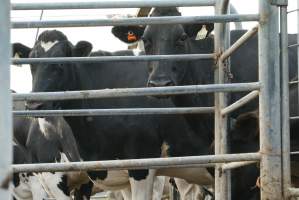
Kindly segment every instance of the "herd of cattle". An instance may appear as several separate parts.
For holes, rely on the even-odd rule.
[[[30,118],[14,117],[14,164],[106,160],[188,156],[213,154],[214,114],[188,114],[182,115],[111,116],[84,117],[86,116]],[[92,194],[101,191],[118,191],[124,200],[161,200],[166,176],[173,177],[182,199],[213,199],[213,169],[207,168],[179,168],[181,169],[145,170],[92,171],[85,172],[27,173],[13,174],[14,199],[45,199],[52,197],[60,200],[67,199],[89,199]],[[31,65],[32,81],[32,92],[73,91],[112,88],[127,88],[209,84],[214,83],[213,72],[215,64],[213,60],[178,61],[156,61],[49,64],[40,63]],[[33,48],[17,43],[13,44],[13,55],[22,58],[60,57],[110,56],[139,55],[210,53],[214,51],[213,37],[210,33],[213,29],[213,24],[179,24],[175,25],[158,25],[113,27],[112,33],[123,42],[130,43],[143,42],[144,49],[136,55],[136,51],[128,50],[114,52],[98,51],[92,52],[92,45],[85,40],[73,45],[62,32],[55,30],[41,32]],[[66,109],[130,108],[195,107],[214,106],[213,94],[194,94],[190,95],[148,97],[118,98],[83,100],[47,101],[34,101],[26,102],[26,108],[33,110]],[[258,99],[229,115],[230,153],[255,152],[259,150],[259,132]],[[233,76],[231,83],[258,81],[258,50],[257,35],[243,45],[231,58],[231,72]],[[259,164],[254,164],[232,170],[232,200],[259,200]],[[290,107],[291,115],[298,115],[298,97],[297,84],[290,85]],[[291,151],[299,151],[298,125],[297,121],[291,121]],[[296,80],[297,48],[290,48],[289,57],[290,79]],[[176,16],[181,15],[177,8],[156,8],[150,16]],[[291,160],[293,185],[299,177],[296,155]],[[232,43],[245,33],[245,30],[235,30],[230,32]],[[246,93],[241,92],[229,94],[229,104],[239,99]],[[296,44],[296,35],[289,35],[289,44]],[[198,40],[198,33],[205,28],[206,36]],[[197,196],[193,194],[196,190],[200,191]]]

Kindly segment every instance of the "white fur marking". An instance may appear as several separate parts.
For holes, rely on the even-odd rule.
[[[18,174],[19,178],[20,181],[18,186],[13,188],[13,196],[17,199],[32,199],[32,195],[29,183],[28,182],[27,178],[23,177],[23,173],[20,173]],[[27,174],[26,175],[27,177]]]
[[[59,42],[57,40],[53,42],[51,41],[46,42],[42,41],[41,42],[40,44],[42,48],[43,48],[46,53],[48,51],[57,43]]]
[[[141,51],[138,49],[133,49],[133,52],[134,56],[139,56]]]
[[[47,121],[46,120],[45,118],[38,118],[38,121],[39,127],[43,135],[47,138],[49,138],[49,134],[48,129],[53,125]]]
[[[156,176],[155,178],[154,176],[153,192],[153,198],[151,199],[156,200],[161,200],[163,196],[163,192],[165,183],[165,177],[163,176]]]
[[[65,195],[63,191],[58,187],[58,185],[62,180],[63,175],[65,175],[65,173],[63,172],[56,172],[53,174],[54,173],[44,172],[39,175],[43,178],[40,179],[43,181],[43,185],[46,186],[49,191],[49,192],[55,199],[64,200],[69,200],[70,198],[69,196]]]
[[[29,178],[29,182],[32,194],[32,200],[48,199],[47,198],[49,197],[46,192],[42,186],[42,184],[41,184],[39,179],[35,174],[34,176],[30,176]]]
[[[14,56],[14,58],[20,58],[20,55],[16,52]]]
[[[116,190],[123,189],[129,186],[129,178],[127,170],[115,170],[111,171],[108,171],[107,177],[103,180],[99,179],[97,179],[94,183],[96,186],[104,190]]]
[[[132,200],[141,200],[139,199],[146,200],[152,200],[153,194],[153,188],[154,178],[156,171],[157,170],[150,169],[149,172],[148,176],[144,179],[139,181],[134,180],[134,178],[130,178],[131,189],[132,193]]]
[[[196,37],[195,40],[201,40],[206,38],[207,36],[208,30],[206,29],[206,25],[203,25],[200,31],[198,32]]]
[[[60,161],[61,163],[66,162],[70,162],[65,153],[61,152],[60,154],[61,156]]]

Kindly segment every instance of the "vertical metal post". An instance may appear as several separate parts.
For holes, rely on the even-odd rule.
[[[299,43],[299,11],[297,11],[297,43]],[[299,60],[299,46],[297,46],[297,56],[298,62]],[[298,85],[298,101],[297,103],[299,107],[299,83]],[[297,0],[297,7],[299,10],[299,0]],[[297,64],[298,68],[298,78],[299,76],[299,62]]]
[[[221,114],[221,110],[227,105],[227,97],[226,93],[215,93],[215,154],[223,154],[227,153],[227,116]],[[214,74],[215,83],[226,83],[225,69],[229,66],[227,66],[228,62],[219,62],[219,57],[227,46],[229,45],[229,30],[227,30],[228,26],[224,23],[215,23],[215,52],[218,56],[216,62],[217,67],[216,68]],[[221,174],[221,169],[220,171],[221,164],[215,166],[215,200],[228,200],[231,198],[230,191],[230,170],[226,171]],[[226,14],[228,10],[229,0],[217,0],[215,7],[215,14]]]
[[[288,39],[287,16],[287,6],[280,6],[280,30],[281,36],[280,40],[281,58],[281,97],[281,115],[282,125],[281,129],[282,133],[282,154],[283,158],[282,163],[283,185],[283,195],[285,199],[289,196],[288,192],[291,185],[290,159],[290,127],[289,120],[290,116],[289,111],[289,76],[288,53]]]
[[[282,200],[282,171],[281,164],[282,160],[281,157],[281,137],[280,94],[279,44],[278,7],[270,5],[270,1],[260,0],[259,3],[260,18],[259,39],[259,77],[261,85],[259,102],[260,114],[260,151],[262,156],[260,166],[261,190],[261,200]]]
[[[11,198],[9,190],[7,187],[8,178],[11,171],[12,155],[12,121],[11,100],[12,102],[10,91],[10,57],[11,53],[10,40],[10,0],[2,0],[0,8],[0,42],[1,46],[0,51],[0,110],[0,171],[0,199],[9,199]]]

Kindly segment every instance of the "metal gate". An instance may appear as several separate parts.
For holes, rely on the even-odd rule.
[[[262,200],[277,200],[286,199],[292,195],[299,195],[299,190],[290,187],[290,155],[288,99],[288,75],[286,15],[287,0],[259,0],[259,15],[227,15],[229,0],[117,0],[113,1],[105,0],[94,2],[60,3],[51,4],[43,3],[19,3],[10,5],[10,0],[2,0],[0,8],[0,81],[1,85],[0,106],[0,185],[0,199],[9,199],[9,192],[2,184],[11,172],[73,171],[78,170],[161,168],[172,166],[177,167],[209,165],[215,167],[215,200],[230,200],[230,169],[244,166],[253,162],[260,162],[261,192]],[[14,100],[60,100],[142,96],[163,94],[172,95],[200,93],[215,93],[215,107],[179,108],[143,108],[79,110],[23,111],[11,111],[11,105],[12,99],[9,88],[10,49],[10,28],[66,27],[132,25],[161,24],[191,23],[208,22],[215,23],[215,52],[211,54],[157,55],[132,57],[124,56],[81,58],[46,58],[12,59],[13,64],[29,64],[38,62],[53,63],[102,61],[100,62],[123,61],[145,61],[211,59],[216,59],[217,66],[215,70],[215,85],[199,85],[150,88],[111,89],[102,90],[36,93],[12,95]],[[29,116],[122,115],[169,114],[200,113],[210,113],[215,112],[215,155],[198,156],[177,158],[164,158],[129,160],[97,161],[88,162],[11,165],[12,157],[12,114],[20,116]],[[154,7],[165,7],[168,6],[215,6],[215,16],[183,16],[146,18],[83,20],[10,22],[10,8],[14,10],[42,10],[65,9],[125,8]],[[260,151],[257,153],[227,154],[227,114],[248,102],[259,95],[260,123]],[[224,70],[230,63],[226,61],[232,53],[259,31],[259,81],[250,83],[227,83]],[[256,21],[260,24],[246,33],[230,47],[229,45],[229,29],[226,22],[238,22],[241,21]],[[226,92],[252,91],[250,93],[231,105],[227,105]],[[279,42],[279,8],[281,21],[281,48]],[[280,57],[278,48],[282,49]]]

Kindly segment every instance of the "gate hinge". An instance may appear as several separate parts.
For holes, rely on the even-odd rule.
[[[288,0],[270,0],[270,2],[272,5],[281,6],[287,6],[288,4]]]

